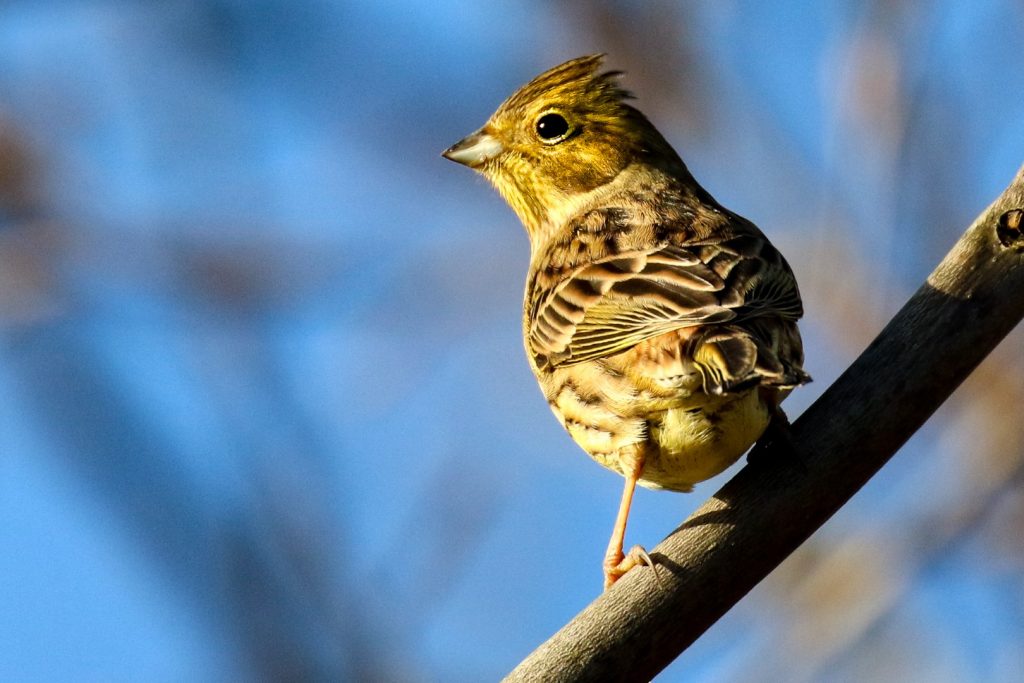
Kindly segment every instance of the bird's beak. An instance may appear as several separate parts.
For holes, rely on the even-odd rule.
[[[442,156],[453,161],[470,167],[475,168],[496,157],[503,152],[503,146],[499,140],[481,129],[477,131],[456,143],[443,152]]]

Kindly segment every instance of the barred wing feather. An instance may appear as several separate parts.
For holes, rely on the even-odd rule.
[[[556,367],[614,355],[650,338],[683,327],[722,323],[767,315],[796,319],[801,313],[796,283],[782,258],[762,237],[743,235],[724,242],[661,246],[651,250],[623,253],[580,267],[540,297],[531,317],[528,339],[532,352]]]

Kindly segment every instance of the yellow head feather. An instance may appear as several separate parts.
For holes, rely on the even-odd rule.
[[[531,235],[577,197],[609,182],[632,163],[640,161],[685,172],[685,167],[665,140],[642,114],[626,102],[633,96],[617,84],[618,71],[600,72],[604,55],[589,55],[572,60],[542,73],[517,91],[500,106],[480,131],[449,150],[449,157],[473,167],[489,179],[519,216]]]

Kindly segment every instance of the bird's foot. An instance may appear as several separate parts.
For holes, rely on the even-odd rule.
[[[636,545],[631,548],[627,554],[623,555],[621,551],[610,553],[606,556],[603,564],[604,574],[604,589],[607,590],[620,578],[633,568],[639,565],[647,566],[651,568],[659,585],[663,585],[654,561],[642,546]]]

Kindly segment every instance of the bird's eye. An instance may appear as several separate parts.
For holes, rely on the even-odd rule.
[[[536,131],[541,140],[547,143],[552,144],[560,142],[566,138],[570,132],[570,127],[568,122],[562,115],[555,113],[547,113],[540,117],[536,124]]]

